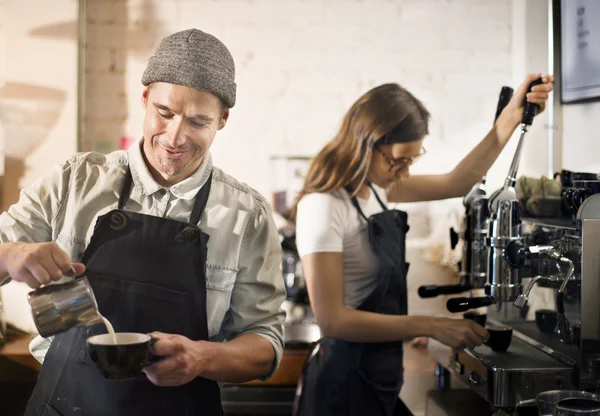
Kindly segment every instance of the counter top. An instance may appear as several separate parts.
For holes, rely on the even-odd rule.
[[[41,364],[29,353],[29,342],[37,335],[33,334],[9,333],[8,342],[0,348],[0,357],[5,357],[25,366],[38,371],[41,369]]]

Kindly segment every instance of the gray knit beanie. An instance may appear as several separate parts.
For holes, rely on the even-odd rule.
[[[210,92],[223,100],[226,106],[230,108],[234,106],[236,93],[234,60],[226,46],[214,36],[196,29],[189,29],[168,36],[161,41],[154,54],[149,60],[148,65],[142,77],[142,83],[146,86],[154,82],[162,82],[186,86]]]

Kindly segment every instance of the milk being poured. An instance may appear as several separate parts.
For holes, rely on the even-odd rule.
[[[111,340],[114,345],[118,344],[117,343],[117,341],[114,329],[112,325],[109,320],[106,319],[106,318],[99,314],[99,315],[103,321],[110,335]]]

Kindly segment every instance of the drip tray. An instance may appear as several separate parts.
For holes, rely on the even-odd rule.
[[[455,357],[449,369],[464,382],[492,405],[501,408],[514,408],[519,401],[534,398],[536,394],[547,390],[566,389],[574,388],[573,381],[573,374],[574,368],[524,341],[513,336],[511,344],[508,350],[502,353],[496,352],[485,346],[459,352]]]
[[[473,356],[478,359],[486,366],[495,368],[498,370],[525,370],[530,371],[534,369],[541,369],[545,370],[552,369],[565,369],[570,367],[550,355],[515,337],[513,337],[511,344],[506,352],[495,352],[483,345],[469,351]]]

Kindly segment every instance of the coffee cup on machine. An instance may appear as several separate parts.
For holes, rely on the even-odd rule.
[[[506,326],[494,325],[490,325],[485,328],[489,334],[488,340],[484,341],[484,344],[489,347],[496,352],[505,352],[509,348],[512,338],[512,327]]]
[[[585,188],[570,188],[565,191],[563,195],[563,199],[566,203],[567,209],[568,214],[575,215],[585,200],[594,193],[591,189]]]
[[[152,347],[157,341],[146,334],[138,333],[122,333],[116,332],[116,345],[113,341],[110,334],[103,334],[92,336],[87,339],[87,347],[90,358],[94,362],[105,378],[118,380],[129,379],[139,376],[144,368],[158,361],[163,358],[152,353]]]
[[[538,329],[542,332],[551,334],[555,331],[558,321],[558,314],[556,311],[547,309],[540,309],[535,312],[535,318]]]
[[[572,172],[568,170],[562,170],[559,172],[555,172],[553,176],[554,180],[559,180],[563,188],[570,187],[572,186]]]
[[[584,180],[596,180],[600,179],[598,173],[582,172],[574,172],[564,169],[559,172],[555,172],[553,176],[554,180],[559,180],[563,188],[571,187],[574,186],[573,181]]]

